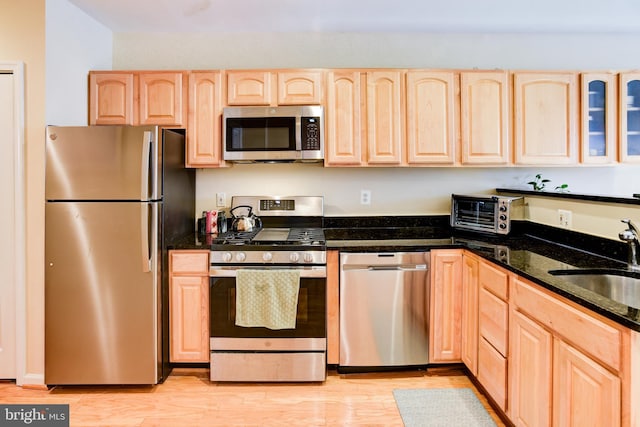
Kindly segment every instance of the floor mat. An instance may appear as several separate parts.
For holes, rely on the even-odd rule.
[[[496,426],[494,421],[471,389],[467,388],[441,388],[437,389],[397,389],[393,391],[394,396],[405,427],[463,426],[467,427],[478,426]]]

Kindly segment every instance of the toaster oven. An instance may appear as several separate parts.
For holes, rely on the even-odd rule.
[[[451,210],[450,223],[453,228],[495,234],[507,235],[511,230],[511,221],[516,213],[515,211],[522,205],[523,197],[514,197],[491,195],[470,195],[452,194],[451,201]]]

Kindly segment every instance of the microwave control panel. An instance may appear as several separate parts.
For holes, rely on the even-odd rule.
[[[320,117],[302,117],[301,120],[302,133],[301,144],[301,150],[319,150],[321,145],[320,142],[320,127],[319,129]]]

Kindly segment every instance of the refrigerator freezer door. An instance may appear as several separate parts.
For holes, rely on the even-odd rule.
[[[106,126],[82,127],[62,127],[48,126],[47,130],[46,143],[46,177],[45,196],[47,200],[156,200],[160,198],[161,170],[161,148],[158,139],[158,127],[128,127]]]
[[[160,263],[157,251],[157,219],[163,203],[125,202],[48,202],[46,206],[45,273],[45,383],[50,384],[153,384],[158,383],[159,347],[159,293]]]

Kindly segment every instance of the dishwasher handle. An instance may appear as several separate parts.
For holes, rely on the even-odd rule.
[[[374,271],[424,271],[428,270],[427,264],[392,264],[370,265],[357,265],[343,265],[342,268],[345,271],[363,270]]]

